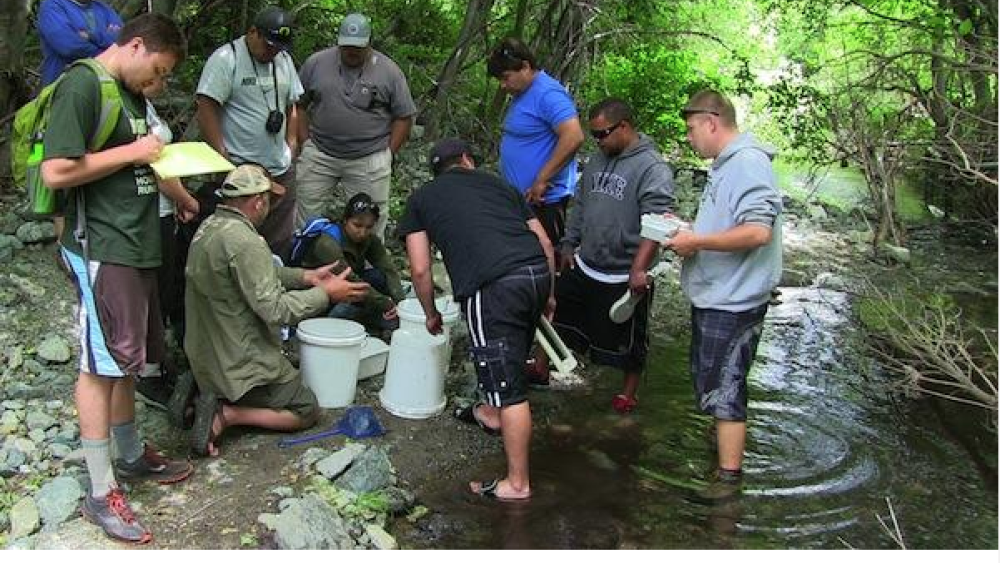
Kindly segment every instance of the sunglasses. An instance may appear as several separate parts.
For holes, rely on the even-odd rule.
[[[708,109],[692,108],[694,109],[686,109],[682,110],[682,115],[686,118],[692,115],[703,114],[708,114],[716,116],[720,116],[720,113],[716,111]]]
[[[618,128],[624,123],[624,120],[620,121],[609,127],[604,129],[591,129],[590,133],[593,138],[597,140],[603,140],[609,136]]]
[[[355,202],[350,206],[349,211],[350,211],[349,215],[353,216],[361,213],[370,212],[376,216],[379,216],[379,206],[373,202],[363,201],[364,200]]]

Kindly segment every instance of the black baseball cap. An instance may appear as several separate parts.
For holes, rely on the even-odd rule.
[[[440,166],[447,160],[466,154],[475,159],[473,147],[466,141],[456,138],[448,138],[438,141],[434,146],[429,157],[429,164],[432,172],[435,176],[441,173]]]
[[[291,48],[292,40],[292,33],[294,22],[292,15],[280,7],[270,6],[259,12],[254,21],[254,26],[263,37],[267,43],[282,50],[287,50]]]

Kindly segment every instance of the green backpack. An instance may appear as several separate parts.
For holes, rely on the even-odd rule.
[[[24,187],[28,195],[30,204],[29,210],[36,216],[49,216],[63,210],[65,203],[64,197],[57,200],[57,193],[64,196],[64,191],[51,189],[44,185],[40,170],[44,156],[43,139],[48,123],[54,93],[65,75],[65,71],[58,79],[41,90],[38,96],[18,110],[15,115],[11,140],[12,178],[15,186]],[[95,152],[102,148],[111,136],[117,124],[122,109],[123,103],[117,82],[100,63],[93,59],[83,59],[72,62],[70,66],[84,65],[96,74],[100,84],[101,108],[97,127],[91,136],[88,145],[88,152]]]

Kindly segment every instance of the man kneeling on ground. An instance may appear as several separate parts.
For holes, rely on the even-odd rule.
[[[269,213],[272,195],[281,197],[284,187],[271,181],[266,171],[260,166],[245,163],[228,174],[220,191],[222,200],[215,213],[203,223],[193,239],[186,269],[187,282],[185,300],[187,324],[184,347],[200,392],[195,407],[195,419],[191,438],[193,451],[200,455],[219,455],[215,442],[228,426],[252,426],[281,431],[296,431],[313,425],[318,404],[312,392],[303,385],[299,374],[281,352],[280,325],[292,325],[305,318],[324,314],[333,302],[357,302],[365,297],[369,286],[365,283],[348,281],[349,267],[336,276],[331,274],[332,264],[312,270],[274,266],[270,249],[257,230]],[[177,385],[192,385],[189,377]]]

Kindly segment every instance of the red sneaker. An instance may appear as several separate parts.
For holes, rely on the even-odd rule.
[[[613,409],[620,414],[627,414],[632,412],[637,406],[638,402],[634,397],[630,397],[621,394],[614,396],[611,403]]]
[[[133,543],[144,544],[152,541],[152,534],[137,520],[124,495],[119,489],[112,489],[105,498],[99,499],[93,497],[88,494],[82,503],[81,511],[85,519],[101,527],[105,534],[116,540]]]

